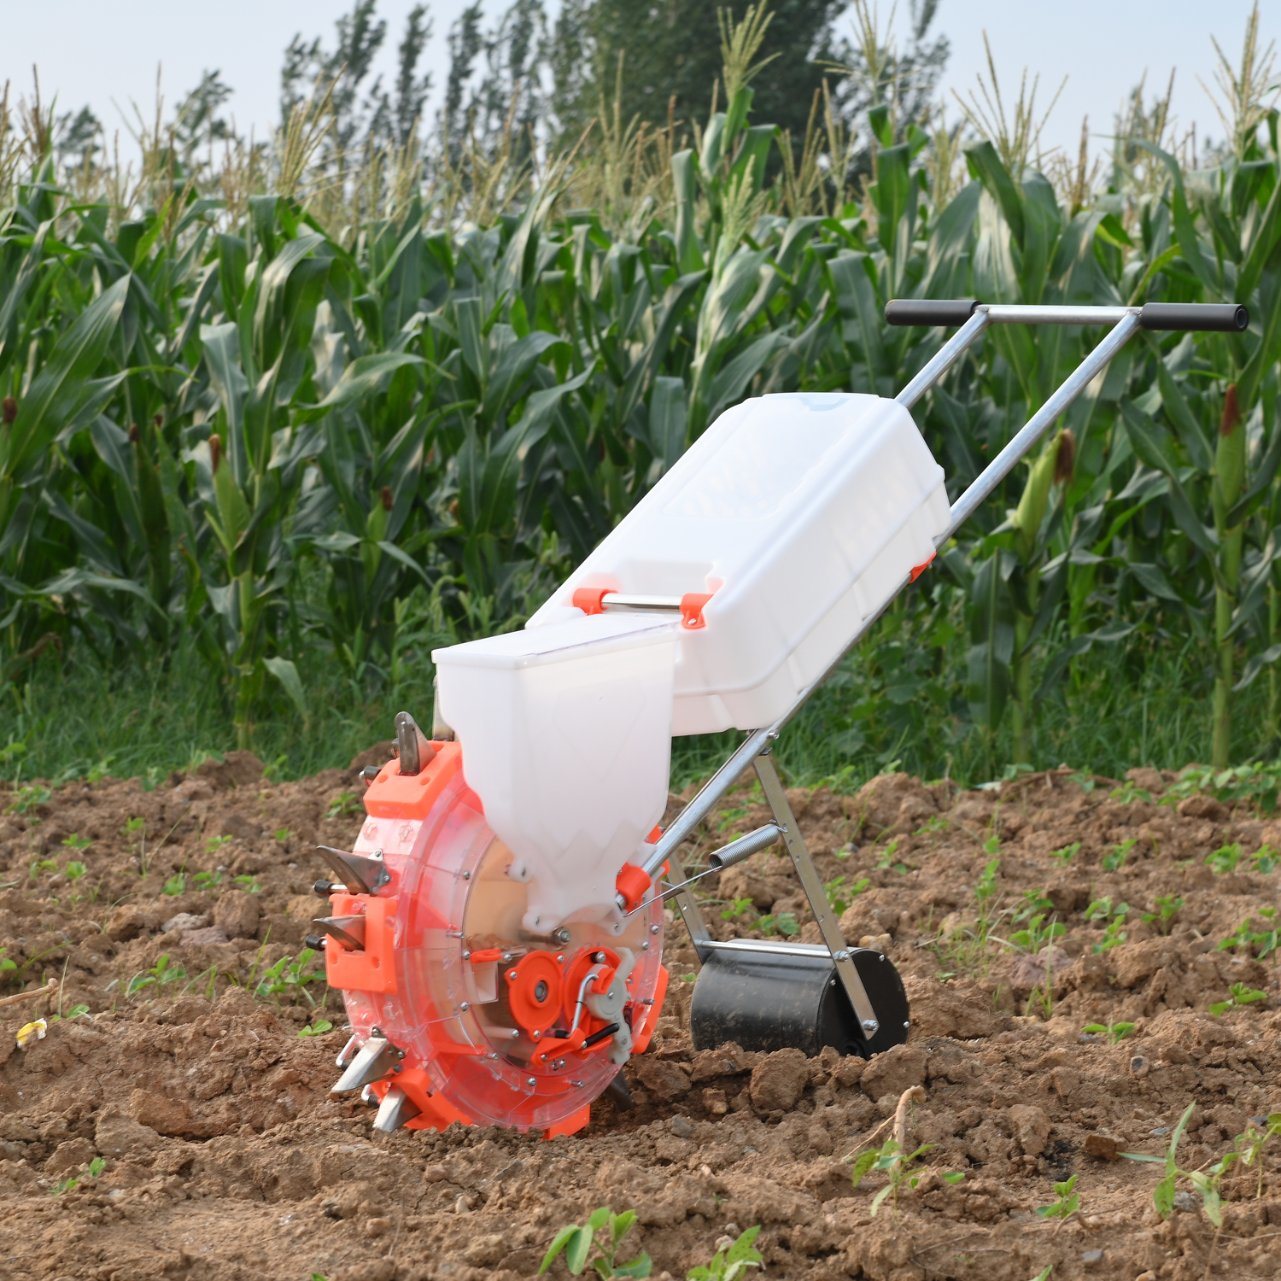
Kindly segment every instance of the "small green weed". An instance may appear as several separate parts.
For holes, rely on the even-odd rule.
[[[100,1157],[95,1157],[88,1163],[82,1175],[63,1178],[52,1190],[52,1195],[62,1195],[76,1188],[84,1177],[96,1179],[106,1170],[106,1161]]]
[[[1066,926],[1059,922],[1046,919],[1045,913],[1037,912],[1028,918],[1022,928],[1011,933],[1008,940],[1009,945],[1017,951],[1031,955],[1039,954],[1044,948],[1066,933]]]
[[[1133,1022],[1121,1021],[1119,1022],[1110,1022],[1106,1024],[1092,1023],[1085,1025],[1082,1030],[1084,1034],[1105,1036],[1110,1044],[1116,1044],[1133,1034],[1137,1025]]]
[[[82,836],[77,833],[72,833],[62,839],[61,845],[66,848],[74,850],[78,852],[88,848],[92,843],[90,839]]]
[[[359,796],[353,791],[342,791],[330,803],[326,811],[326,818],[352,817],[361,812],[362,807]]]
[[[756,1225],[745,1230],[730,1244],[718,1250],[707,1265],[697,1265],[688,1272],[686,1281],[739,1281],[750,1269],[763,1267],[763,1257],[753,1244],[760,1232],[760,1226]]]
[[[1072,862],[1080,851],[1081,847],[1081,841],[1075,841],[1051,853],[1050,857],[1064,863],[1068,863]]]
[[[83,878],[87,872],[87,867],[83,862],[76,860],[71,860],[65,866],[63,871],[68,880],[75,881]]]
[[[307,988],[325,984],[325,972],[312,966],[318,955],[313,949],[304,947],[295,957],[284,955],[268,968],[255,986],[254,995],[260,998],[278,998],[300,991],[311,1005],[315,1005],[316,1001]]]
[[[1235,871],[1243,856],[1242,846],[1238,843],[1224,844],[1206,856],[1205,861],[1217,875],[1227,875]]]
[[[1163,895],[1156,899],[1153,911],[1144,913],[1141,918],[1143,922],[1153,925],[1160,934],[1168,935],[1185,904],[1183,897],[1176,895]]]
[[[754,906],[750,897],[739,897],[727,904],[721,911],[721,919],[728,921],[743,919],[754,914]]]
[[[1266,843],[1251,855],[1251,860],[1254,865],[1255,871],[1265,875],[1270,874],[1281,864],[1281,855],[1270,845]]]
[[[1137,844],[1137,838],[1126,838],[1101,858],[1101,865],[1104,870],[1111,872],[1120,870],[1126,863],[1130,853]]]
[[[758,919],[757,926],[764,934],[775,934],[785,937],[793,937],[800,933],[800,925],[794,913],[788,912],[781,912],[777,914],[770,913],[761,915]]]
[[[1075,1191],[1079,1175],[1074,1174],[1065,1181],[1053,1183],[1053,1189],[1056,1195],[1056,1200],[1049,1204],[1037,1207],[1035,1212],[1040,1218],[1065,1220],[1078,1212],[1080,1208],[1080,1195]]]
[[[125,990],[126,997],[131,997],[151,986],[164,986],[185,980],[187,976],[185,969],[181,964],[171,962],[167,953],[161,953],[154,965],[148,970],[137,973],[129,980]]]
[[[650,1256],[643,1252],[626,1262],[619,1262],[617,1257],[622,1240],[634,1226],[637,1216],[632,1209],[615,1215],[610,1207],[600,1207],[591,1214],[586,1223],[566,1225],[556,1234],[539,1267],[538,1275],[546,1274],[561,1254],[571,1275],[580,1276],[590,1264],[600,1278],[647,1278],[653,1269]]]
[[[1281,926],[1278,922],[1278,912],[1275,907],[1266,906],[1258,909],[1257,917],[1252,916],[1238,926],[1236,931],[1218,944],[1219,950],[1231,950],[1237,948],[1245,948],[1253,952],[1256,959],[1261,961],[1276,952],[1281,944]]]
[[[52,794],[51,789],[42,785],[22,785],[17,790],[15,798],[8,807],[9,813],[26,814],[38,807],[48,802]]]
[[[867,890],[871,885],[870,879],[864,876],[852,881],[844,874],[839,874],[826,883],[824,889],[829,905],[838,917],[848,908],[852,900]]]
[[[321,1036],[333,1030],[333,1023],[326,1019],[318,1019],[299,1030],[297,1034],[300,1038],[305,1038]]]
[[[870,1216],[875,1218],[886,1199],[891,1198],[895,1206],[902,1190],[915,1190],[924,1172],[919,1166],[920,1159],[934,1146],[927,1143],[910,1152],[904,1152],[892,1137],[879,1147],[862,1153],[855,1161],[852,1173],[853,1186],[857,1189],[868,1175],[874,1173],[884,1174],[888,1182],[874,1196],[869,1209]]]
[[[1229,991],[1229,996],[1227,1000],[1213,1003],[1209,1006],[1210,1013],[1216,1017],[1223,1015],[1230,1009],[1243,1007],[1262,1002],[1267,1001],[1267,993],[1258,989],[1252,988],[1241,982],[1233,983]]]

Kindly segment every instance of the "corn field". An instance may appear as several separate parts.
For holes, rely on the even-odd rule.
[[[1038,709],[1090,649],[1113,648],[1121,680],[1165,648],[1193,648],[1215,766],[1235,760],[1233,722],[1249,717],[1256,741],[1276,741],[1281,715],[1277,395],[1281,336],[1281,198],[1277,112],[1238,103],[1239,127],[1211,164],[1192,169],[1149,138],[1104,182],[1039,173],[1001,131],[956,150],[955,135],[896,129],[888,108],[870,115],[871,177],[853,193],[825,184],[817,155],[750,117],[750,76],[737,76],[691,147],[669,151],[605,126],[597,141],[631,177],[598,160],[594,206],[581,206],[572,156],[521,187],[483,220],[411,195],[386,214],[334,229],[296,194],[216,200],[175,182],[131,211],[60,188],[46,159],[34,158],[0,215],[0,673],[15,690],[50,652],[87,654],[119,670],[194,643],[248,745],[261,718],[305,706],[305,667],[336,666],[358,687],[380,688],[433,643],[517,624],[719,413],[744,397],[770,391],[855,389],[893,396],[938,346],[938,331],[887,330],[880,316],[887,298],[912,295],[1036,303],[1245,302],[1254,318],[1247,335],[1142,335],[1072,408],[1044,454],[1015,476],[892,612],[892,632],[919,672],[956,669],[964,733],[1011,732],[1016,760],[1029,760]],[[998,327],[916,411],[955,494],[1080,360],[1090,334]],[[901,677],[872,660],[886,716],[911,716]]]

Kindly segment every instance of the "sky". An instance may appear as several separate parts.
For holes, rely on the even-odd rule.
[[[294,33],[321,34],[331,44],[334,21],[351,7],[351,0],[219,0],[217,5],[166,0],[0,0],[0,83],[11,81],[13,94],[30,93],[32,64],[39,68],[42,97],[56,97],[60,111],[90,105],[109,130],[127,139],[135,104],[148,119],[154,114],[158,68],[163,99],[170,105],[197,83],[203,70],[216,68],[236,91],[229,107],[241,131],[267,136],[276,122],[281,54]],[[967,96],[986,64],[983,35],[988,34],[1004,94],[1014,99],[1022,71],[1039,78],[1038,103],[1047,108],[1064,77],[1068,80],[1044,128],[1042,143],[1076,153],[1083,117],[1088,116],[1097,147],[1104,148],[1117,109],[1145,71],[1149,92],[1163,91],[1172,68],[1175,72],[1174,113],[1183,128],[1196,125],[1198,137],[1221,137],[1223,130],[1201,82],[1212,86],[1216,64],[1212,35],[1236,64],[1252,0],[990,0],[941,0],[936,28],[949,37],[953,53],[942,85],[951,108],[956,111],[955,93]],[[439,91],[449,65],[445,35],[467,0],[431,0],[434,33],[427,60]],[[379,0],[379,13],[388,21],[387,70],[412,0]],[[1263,0],[1261,26],[1264,41],[1281,41],[1281,0]],[[891,0],[878,0],[882,20],[890,16]],[[505,0],[487,0],[490,13],[501,13]]]

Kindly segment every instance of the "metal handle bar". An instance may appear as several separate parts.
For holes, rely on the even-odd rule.
[[[893,324],[961,324],[961,329],[942,346],[895,399],[909,409],[949,369],[990,323],[1111,323],[1113,328],[1051,395],[952,505],[948,527],[935,543],[941,547],[1037,442],[1139,328],[1181,330],[1192,328],[1238,332],[1248,325],[1247,309],[1235,304],[1147,304],[1143,307],[1056,307],[985,305],[972,300],[946,301],[898,300],[886,305],[886,322]],[[768,753],[781,730],[888,606],[888,600],[876,615],[867,619],[826,672],[799,693],[789,709],[771,725],[752,731],[667,828],[642,865],[652,879],[750,763]],[[698,919],[691,923],[691,933],[706,941],[706,929]],[[681,894],[682,910],[696,914],[693,901]]]
[[[961,326],[977,313],[985,313],[990,323],[1035,324],[1115,324],[1127,315],[1138,315],[1140,328],[1153,331],[1241,332],[1249,326],[1248,308],[1240,304],[1146,303],[1139,307],[1047,305],[985,304],[975,299],[946,300],[897,299],[887,302],[884,315],[887,324],[894,326]]]

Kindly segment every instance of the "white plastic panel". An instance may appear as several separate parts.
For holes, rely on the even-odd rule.
[[[577,587],[610,587],[629,594],[678,596],[690,592],[714,592],[704,611],[705,629],[678,631],[672,733],[683,734],[765,726],[787,712],[801,692],[821,677],[863,625],[898,591],[912,568],[930,557],[950,518],[942,474],[908,412],[894,401],[863,394],[802,394],[757,397],[724,412],[529,622],[531,631],[581,616],[569,600]]]
[[[480,799],[490,828],[517,855],[517,876],[530,881],[526,929],[542,933],[578,916],[597,917],[613,910],[616,874],[660,819],[667,801],[677,624],[669,619],[624,614],[586,616],[575,610],[563,622],[435,650],[438,709],[462,745],[464,778]]]

